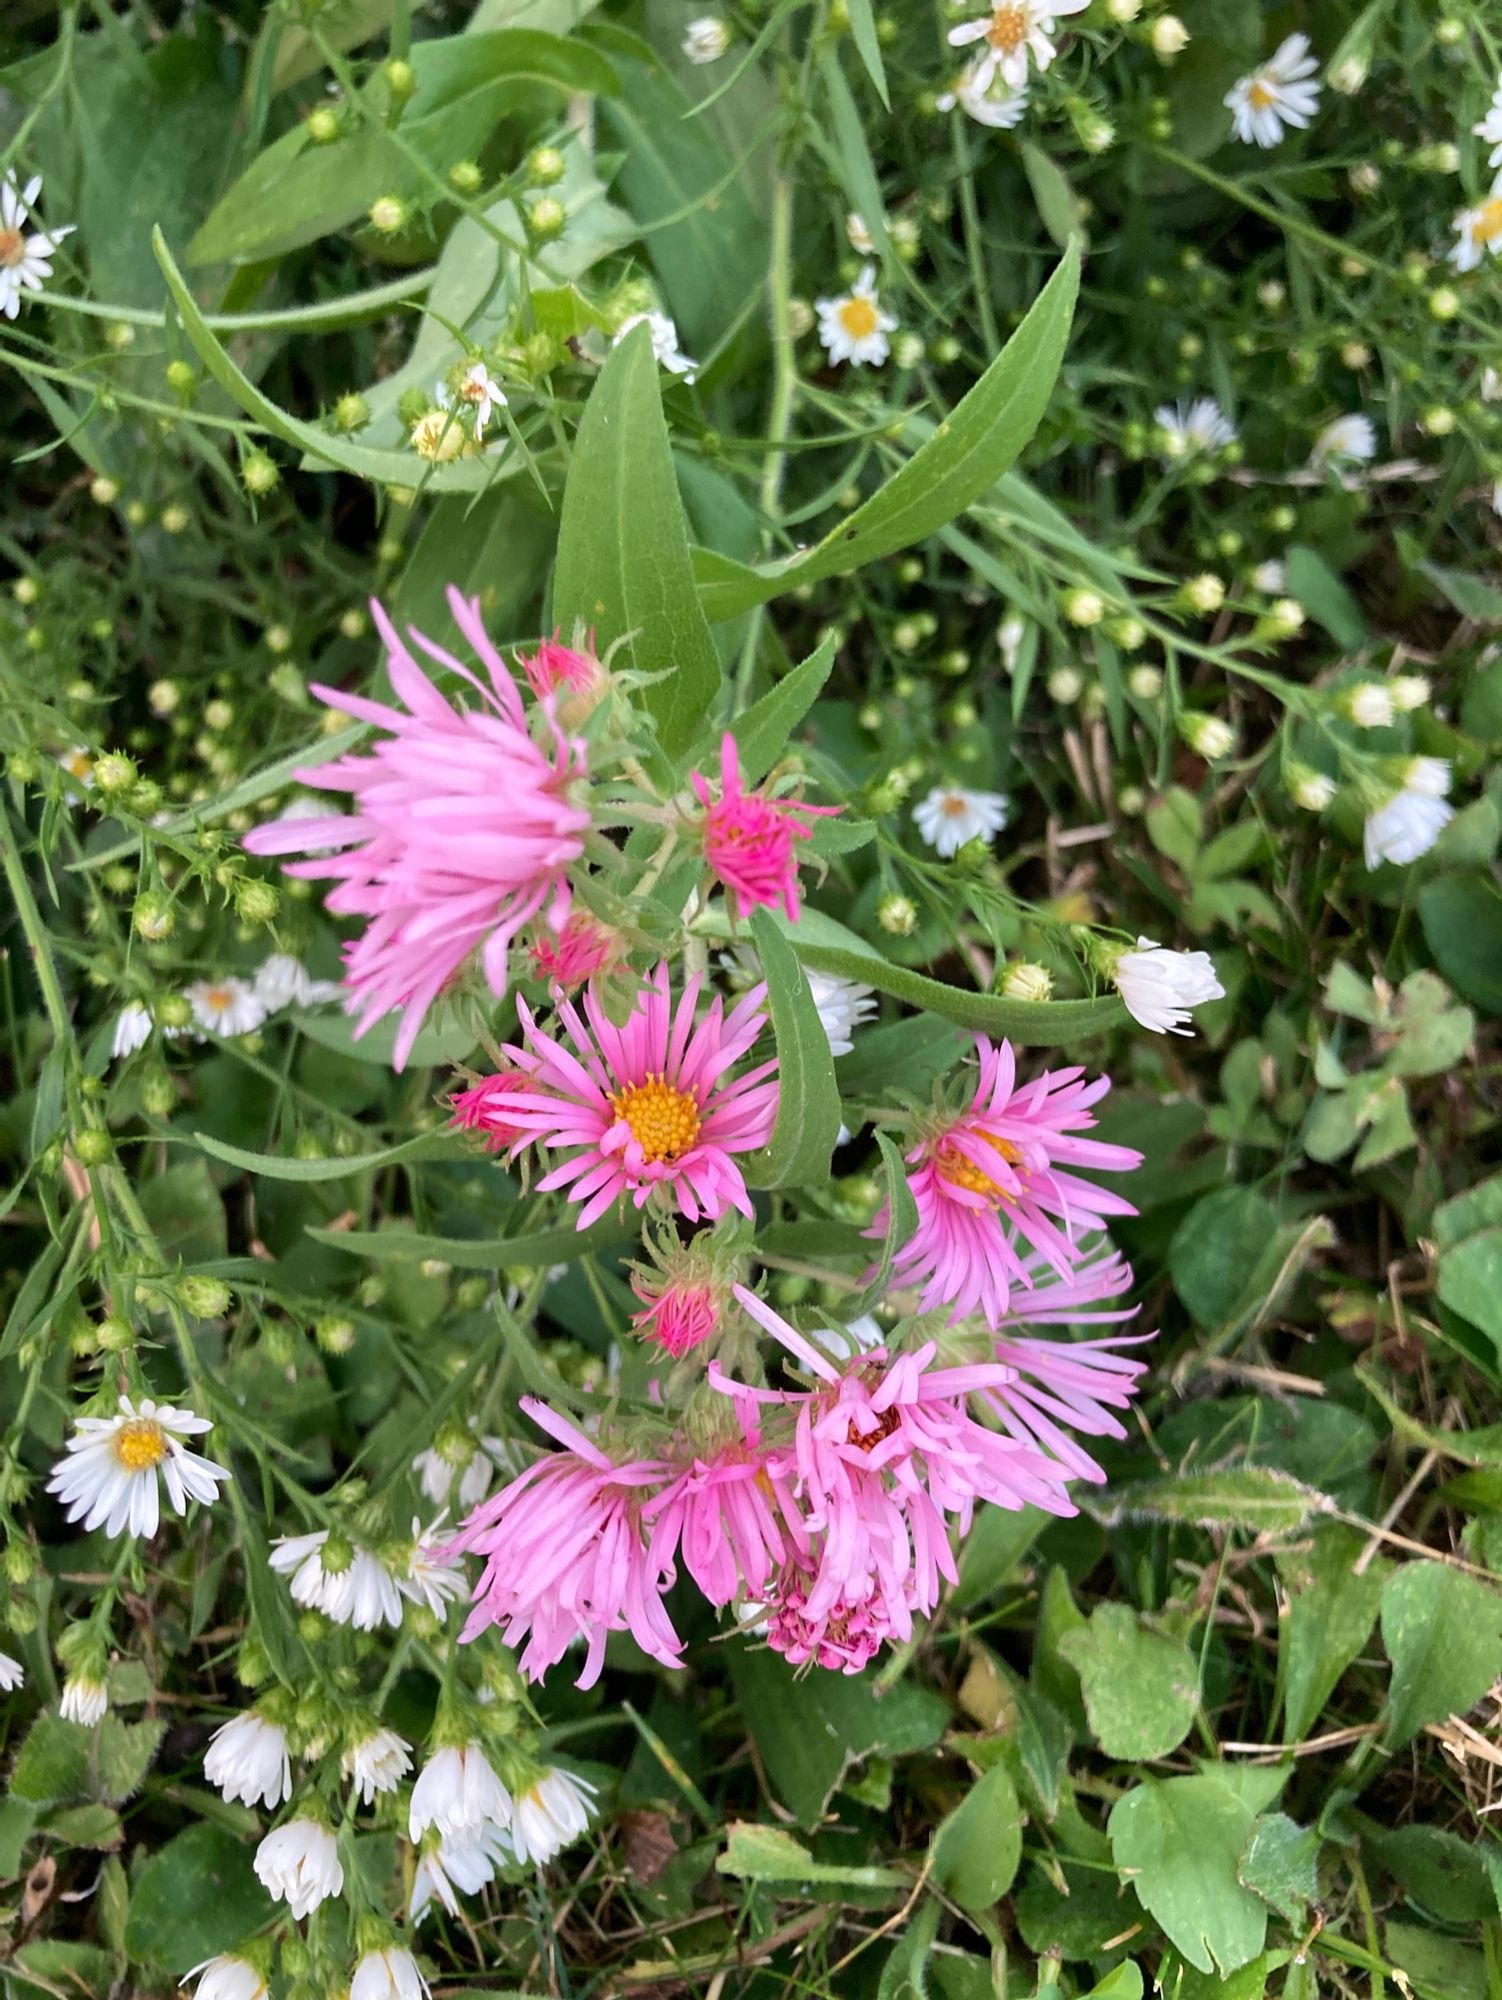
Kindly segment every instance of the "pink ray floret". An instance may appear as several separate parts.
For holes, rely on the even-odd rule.
[[[789,1488],[786,1463],[765,1451],[753,1421],[740,1437],[703,1456],[677,1475],[643,1510],[652,1527],[652,1549],[658,1562],[672,1563],[676,1552],[706,1599],[721,1608],[743,1592],[760,1599],[779,1568],[807,1546]]]
[[[728,892],[739,916],[756,907],[781,908],[790,921],[796,922],[800,913],[797,844],[813,837],[809,819],[836,814],[841,808],[810,806],[799,800],[773,798],[763,790],[745,790],[734,736],[727,732],[722,737],[719,794],[716,798],[712,782],[697,771],[690,774],[691,785],[705,813],[699,830],[707,863]]]
[[[1133,1149],[1080,1136],[1096,1123],[1090,1107],[1109,1091],[1109,1078],[1086,1081],[1079,1067],[1047,1072],[1019,1086],[1012,1047],[976,1037],[980,1070],[971,1107],[926,1135],[907,1155],[919,1226],[893,1260],[892,1284],[921,1287],[920,1310],[949,1306],[951,1321],[979,1311],[994,1330],[1011,1308],[1013,1289],[1036,1286],[1039,1262],[1067,1280],[1108,1216],[1135,1214],[1132,1203],[1084,1179],[1075,1170],[1119,1172],[1134,1169],[1143,1157]],[[887,1225],[884,1211],[869,1233],[884,1234]]]
[[[554,997],[576,991],[592,978],[616,965],[623,955],[623,941],[618,934],[585,913],[576,909],[556,934],[542,928],[526,949],[533,972],[546,981]]]
[[[529,1077],[527,1088],[508,1090],[498,1108],[519,1147],[530,1140],[543,1150],[568,1154],[536,1184],[544,1192],[562,1188],[580,1207],[577,1226],[584,1230],[626,1196],[641,1209],[655,1193],[690,1220],[716,1219],[730,1207],[751,1218],[751,1201],[734,1156],[762,1148],[770,1137],[778,1101],[775,1058],[732,1078],[728,1073],[754,1045],[765,1024],[765,985],[756,985],[727,1012],[719,996],[696,1021],[701,980],[693,975],[674,1006],[666,963],[646,978],[624,1027],[611,1023],[596,985],[586,990],[581,1007],[560,1001],[557,1016],[567,1034],[555,1038],[541,1031],[525,1001],[517,1000],[526,1043],[505,1052]]]
[[[376,603],[371,607],[386,648],[396,707],[318,685],[313,690],[326,704],[389,733],[372,748],[296,774],[302,783],[351,794],[354,809],[346,815],[273,821],[245,838],[253,854],[309,854],[288,872],[337,882],[326,901],[331,912],[369,919],[363,934],[347,946],[345,980],[360,1034],[392,1010],[403,1013],[393,1059],[402,1068],[427,1010],[477,951],[485,979],[497,997],[506,991],[508,951],[517,932],[538,919],[556,930],[569,912],[568,870],[581,858],[591,813],[573,794],[587,775],[584,746],[560,728],[548,696],[537,703],[542,741],[534,740],[521,693],[484,630],[478,605],[451,588],[448,601],[456,624],[487,670],[488,685],[441,647],[413,630],[413,641],[433,662],[467,681],[480,697],[479,707],[458,707],[439,691]]]
[[[617,1463],[567,1421],[530,1396],[520,1405],[563,1449],[546,1454],[478,1507],[444,1550],[449,1559],[477,1551],[486,1560],[462,1637],[469,1641],[494,1624],[510,1648],[526,1641],[519,1665],[528,1680],[539,1681],[577,1639],[587,1647],[578,1687],[590,1688],[602,1671],[607,1636],[628,1631],[646,1654],[670,1667],[682,1666],[681,1643],[662,1603],[662,1592],[673,1578],[671,1550],[658,1557],[649,1548],[641,1527],[642,1501],[669,1476],[664,1461],[640,1459]]]

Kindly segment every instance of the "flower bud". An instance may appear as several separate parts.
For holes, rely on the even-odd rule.
[[[1033,962],[1018,962],[1008,967],[1001,980],[999,990],[1003,997],[1030,1002],[1045,1002],[1051,998],[1053,977],[1046,967]]]
[[[877,904],[876,915],[879,927],[888,934],[896,936],[909,936],[916,930],[918,915],[916,906],[908,896],[894,892],[882,898]]]
[[[1207,761],[1215,761],[1230,754],[1236,746],[1236,734],[1230,723],[1223,718],[1203,711],[1188,710],[1179,717],[1179,732],[1190,749]]]
[[[222,1280],[199,1274],[188,1274],[180,1281],[179,1296],[183,1306],[194,1318],[211,1319],[223,1317],[230,1307],[232,1300],[231,1288]]]
[[[1155,54],[1164,62],[1171,62],[1187,45],[1190,39],[1189,32],[1181,20],[1173,14],[1163,14],[1152,22],[1149,32],[1149,42]]]
[[[396,235],[408,225],[409,213],[406,203],[393,194],[376,198],[368,212],[368,220],[372,228],[381,234]]]

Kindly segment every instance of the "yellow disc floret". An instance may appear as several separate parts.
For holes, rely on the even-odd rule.
[[[122,1465],[130,1472],[142,1472],[156,1467],[168,1454],[168,1439],[164,1428],[151,1418],[129,1419],[119,1426],[113,1437],[114,1452]]]
[[[954,1145],[946,1143],[939,1150],[935,1162],[940,1176],[952,1185],[994,1201],[1008,1201],[1016,1198],[1010,1191],[1000,1186]],[[998,1153],[1001,1158],[1014,1167],[1021,1163],[1021,1151],[1009,1141],[984,1132],[974,1135]]]
[[[643,1083],[625,1087],[610,1097],[611,1107],[617,1117],[626,1121],[647,1162],[674,1161],[692,1148],[700,1131],[700,1110],[695,1097],[668,1084],[661,1073],[649,1073]]]

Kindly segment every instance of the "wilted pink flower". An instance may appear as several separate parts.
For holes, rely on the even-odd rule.
[[[808,1615],[807,1574],[791,1566],[778,1581],[766,1607],[765,1635],[771,1649],[784,1655],[795,1668],[810,1662],[822,1668],[850,1675],[862,1672],[889,1638],[896,1636],[904,1622],[910,1632],[911,1614],[894,1610],[877,1587],[861,1602],[851,1603],[839,1598],[817,1618]]]
[[[442,695],[405,646],[378,603],[371,607],[388,652],[388,670],[400,709],[319,685],[314,690],[325,703],[390,733],[367,754],[350,754],[296,775],[303,783],[352,794],[356,810],[347,815],[268,823],[245,838],[251,853],[319,855],[292,865],[291,874],[335,878],[328,909],[370,919],[364,934],[346,947],[346,983],[361,1032],[394,1009],[404,1013],[392,1059],[402,1068],[428,1008],[477,950],[491,991],[505,992],[508,950],[517,931],[539,918],[556,928],[569,910],[568,868],[580,859],[591,814],[570,793],[587,775],[583,745],[560,730],[548,697],[540,703],[546,744],[533,741],[519,690],[484,632],[478,605],[451,588],[448,601],[456,623],[488,671],[489,685],[420,633],[411,636],[429,658],[468,681],[482,699],[478,709],[459,708]]]
[[[919,1225],[893,1261],[893,1285],[920,1284],[922,1311],[948,1304],[952,1321],[978,1311],[994,1329],[1008,1311],[1012,1288],[1034,1285],[1038,1266],[1029,1247],[1063,1279],[1069,1276],[1083,1255],[1084,1241],[1103,1228],[1106,1216],[1136,1213],[1128,1201],[1077,1176],[1070,1168],[1126,1172],[1140,1164],[1141,1154],[1129,1148],[1075,1136],[1095,1124],[1089,1108],[1110,1089],[1107,1077],[1086,1083],[1079,1067],[1046,1072],[1019,1088],[1012,1048],[978,1036],[979,1074],[971,1107],[927,1136],[907,1154]],[[868,1234],[885,1233],[885,1211]]]
[[[586,1641],[587,1653],[577,1686],[591,1687],[601,1673],[608,1634],[628,1631],[646,1654],[668,1666],[682,1666],[681,1644],[662,1603],[662,1592],[672,1580],[671,1551],[661,1560],[650,1552],[641,1525],[642,1502],[670,1471],[660,1459],[617,1463],[572,1425],[532,1397],[522,1397],[521,1406],[564,1450],[547,1453],[479,1506],[444,1550],[449,1559],[476,1550],[486,1561],[462,1637],[466,1641],[495,1624],[508,1648],[527,1640],[519,1662],[526,1678],[539,1681],[577,1638]]]
[[[475,1131],[483,1135],[487,1150],[497,1152],[526,1141],[526,1132],[507,1117],[507,1104],[515,1094],[530,1088],[527,1074],[521,1068],[511,1068],[494,1073],[472,1087],[453,1093],[453,1121],[460,1129]]]
[[[555,997],[559,992],[572,993],[596,975],[615,965],[623,954],[620,936],[583,912],[574,911],[555,936],[542,929],[526,949],[533,968],[547,982]]]
[[[722,736],[720,794],[716,800],[710,781],[697,771],[689,774],[693,790],[705,812],[699,831],[708,865],[725,887],[740,915],[758,906],[783,909],[789,920],[796,922],[799,912],[796,842],[811,839],[810,818],[835,814],[841,808],[810,806],[798,800],[778,800],[761,791],[744,791],[735,738],[728,732]]]
[[[708,1600],[718,1607],[729,1603],[743,1590],[755,1599],[767,1590],[774,1571],[805,1543],[788,1489],[786,1465],[765,1452],[754,1427],[714,1452],[699,1457],[644,1507],[643,1515],[652,1524],[651,1547],[655,1559],[667,1566],[680,1550],[684,1565]]]
[[[716,1218],[730,1206],[751,1217],[751,1202],[733,1155],[756,1150],[769,1139],[776,1113],[775,1058],[727,1082],[727,1072],[754,1044],[765,1022],[765,985],[754,987],[727,1014],[719,997],[695,1024],[700,978],[692,976],[674,1008],[667,965],[662,963],[646,980],[624,1027],[613,1026],[593,985],[583,996],[583,1014],[567,1000],[557,1008],[571,1046],[542,1033],[524,1001],[517,1002],[528,1047],[506,1051],[530,1076],[530,1088],[508,1093],[504,1114],[514,1128],[542,1147],[568,1150],[571,1156],[537,1182],[540,1192],[563,1188],[581,1205],[577,1227],[584,1229],[628,1194],[638,1209],[658,1190],[692,1221]]]

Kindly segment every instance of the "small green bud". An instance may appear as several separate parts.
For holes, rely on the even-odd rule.
[[[247,492],[256,497],[264,497],[274,490],[280,480],[280,472],[274,460],[266,452],[252,449],[246,452],[241,461],[240,475]]]
[[[179,358],[169,362],[165,372],[167,385],[175,395],[186,403],[195,392],[199,378],[197,369],[185,359]]]
[[[392,57],[384,63],[382,73],[393,101],[402,102],[412,95],[417,85],[416,73],[411,63],[404,59]]]
[[[909,936],[916,930],[918,918],[917,908],[910,897],[899,893],[892,893],[882,898],[877,905],[876,914],[879,927],[890,935],[899,936]]]
[[[541,146],[533,149],[527,158],[526,166],[528,179],[532,185],[539,187],[553,186],[563,179],[566,169],[566,158],[558,148],[550,146]]]
[[[399,233],[408,225],[409,211],[406,203],[394,195],[385,195],[377,198],[371,205],[368,214],[368,222],[379,234],[392,235]]]
[[[280,892],[274,884],[262,878],[243,878],[235,884],[232,894],[236,913],[245,923],[258,926],[269,925],[278,914],[281,904]]]
[[[462,160],[453,164],[448,173],[449,186],[458,194],[467,198],[477,194],[483,185],[484,176],[478,164],[472,160]]]
[[[135,1345],[135,1329],[129,1321],[118,1315],[108,1315],[98,1323],[94,1330],[98,1346],[104,1352],[117,1354],[130,1351]]]
[[[223,1317],[230,1308],[232,1297],[230,1287],[220,1279],[197,1274],[188,1274],[181,1280],[180,1299],[183,1306],[193,1317],[201,1319],[214,1319]]]
[[[111,1134],[105,1128],[90,1126],[79,1130],[72,1135],[72,1150],[81,1165],[87,1168],[103,1165],[113,1157],[115,1148]]]
[[[362,428],[370,421],[370,408],[365,398],[356,391],[347,391],[337,399],[333,411],[334,426],[342,433],[349,434]]]
[[[305,127],[308,137],[314,144],[322,146],[335,142],[341,136],[342,122],[338,109],[330,105],[321,105],[314,108],[307,118]]]
[[[111,752],[103,755],[94,762],[93,775],[96,790],[111,798],[130,790],[137,780],[138,774],[133,760],[122,753]]]
[[[563,203],[553,196],[543,194],[526,209],[527,228],[532,237],[539,242],[555,240],[564,233],[569,218]]]

